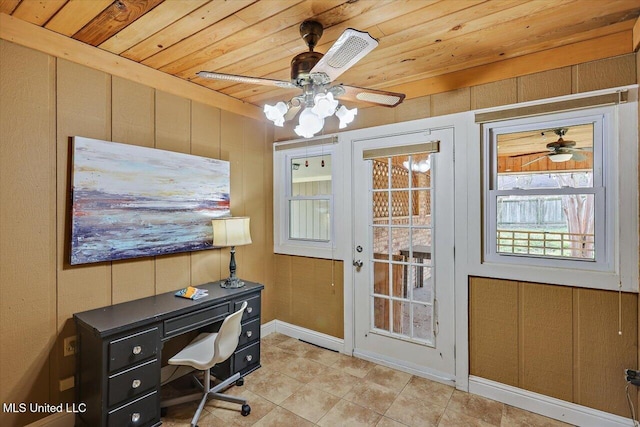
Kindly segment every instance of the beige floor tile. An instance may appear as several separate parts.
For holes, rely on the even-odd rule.
[[[299,357],[294,354],[281,349],[278,350],[266,355],[263,362],[261,354],[261,364],[274,370],[282,372],[285,372],[289,370],[291,366],[293,366],[298,362]]]
[[[364,378],[376,365],[368,361],[354,357],[344,355],[340,354],[337,361],[331,366],[337,369],[340,369],[349,374],[355,376],[359,378]]]
[[[392,419],[383,416],[380,420],[376,425],[376,427],[406,427],[406,425]]]
[[[385,416],[408,426],[423,427],[433,427],[437,426],[440,418],[444,412],[445,408],[434,404],[427,400],[427,396],[423,396],[422,399],[417,399],[413,396],[406,394],[403,390],[386,412]]]
[[[384,414],[394,401],[398,393],[381,385],[375,383],[365,379],[353,387],[351,391],[344,396],[344,399],[361,406],[375,411],[380,414]]]
[[[405,396],[414,398],[420,400],[429,400],[429,402],[439,406],[446,407],[454,391],[454,387],[419,377],[413,376],[402,391]]]
[[[290,339],[292,338],[288,336],[280,333],[275,332],[262,337],[261,336],[260,342],[261,340],[261,347],[264,346],[275,345],[283,341],[285,341]]]
[[[316,424],[322,427],[356,427],[375,426],[381,418],[381,415],[375,412],[344,400],[341,400]]]
[[[570,424],[565,423],[517,408],[505,404],[504,407],[501,427],[563,427],[570,426]]]
[[[291,362],[286,369],[281,368],[281,372],[303,383],[307,383],[320,376],[329,368],[317,362],[302,358],[297,358],[297,360]]]
[[[290,338],[289,340],[282,341],[276,344],[277,347],[281,349],[290,353],[294,354],[299,357],[304,357],[305,353],[317,347],[310,344],[306,343],[294,338]]]
[[[246,398],[251,408],[251,413],[247,416],[241,416],[241,405],[234,403],[216,400],[210,400],[205,407],[207,411],[225,423],[232,423],[239,426],[251,426],[274,409],[276,405],[268,400],[252,392],[245,387],[235,387],[226,391],[225,394],[229,394]]]
[[[163,419],[163,425],[169,425],[173,427],[184,426],[189,426],[195,412],[197,410],[198,404],[197,402],[191,402],[183,404],[172,406],[167,408],[167,413]]]
[[[308,427],[312,427],[314,424],[307,420],[281,407],[276,407],[276,408],[260,420],[253,426],[258,427]]]
[[[340,357],[340,353],[329,350],[323,349],[318,347],[314,347],[304,354],[304,358],[320,363],[327,366],[331,366],[337,362]]]
[[[492,425],[480,419],[469,416],[462,413],[451,410],[446,410],[442,417],[437,427],[491,427]]]
[[[274,403],[279,404],[301,387],[302,383],[277,371],[269,371],[268,373],[258,378],[254,378],[250,381],[245,381],[245,386],[251,391]]]
[[[447,406],[447,410],[452,410],[469,416],[474,418],[478,418],[487,423],[494,426],[500,426],[502,417],[503,408],[503,404],[489,399],[457,390],[455,390]]]
[[[318,376],[308,383],[309,385],[339,397],[343,397],[345,395],[356,385],[363,380],[347,373],[341,370],[330,367],[324,371],[322,375]]]
[[[198,423],[199,427],[223,426],[228,427],[306,427],[310,426],[333,427],[343,426],[412,427],[561,427],[567,424],[478,396],[455,390],[449,386],[311,345],[278,333],[273,333],[261,339],[261,368],[247,375],[243,387],[232,386],[224,394],[241,395],[248,399],[252,410],[248,417],[242,417],[240,405],[218,401],[208,401]],[[197,407],[197,401],[168,408],[166,416],[161,419],[164,427],[188,427]],[[184,378],[170,384],[183,387],[177,393],[184,394],[191,383]],[[168,392],[173,390],[163,388],[163,397]]]
[[[308,385],[305,385],[294,393],[283,402],[280,406],[310,421],[316,423],[341,399],[333,395]]]
[[[400,393],[412,377],[413,375],[403,372],[383,366],[377,365],[365,376],[365,380],[367,380],[383,386],[396,392],[396,393]]]

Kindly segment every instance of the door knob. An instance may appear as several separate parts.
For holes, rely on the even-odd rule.
[[[353,262],[353,266],[354,266],[358,269],[359,269],[363,266],[363,262],[360,260],[354,260]]]

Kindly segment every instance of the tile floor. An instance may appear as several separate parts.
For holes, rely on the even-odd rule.
[[[441,427],[462,426],[566,426],[566,424],[481,397],[458,391],[452,387],[311,345],[278,333],[273,333],[263,338],[261,345],[261,368],[246,376],[244,386],[230,388],[225,393],[246,396],[252,409],[249,416],[241,417],[239,405],[216,401],[209,401],[198,423],[199,427],[223,426],[227,427],[248,426],[264,427],[301,426],[366,426],[389,427],[417,426],[422,427],[437,426]],[[162,425],[167,427],[188,426],[197,406],[195,402],[169,408]]]

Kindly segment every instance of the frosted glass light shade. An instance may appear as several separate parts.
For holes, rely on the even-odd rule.
[[[330,116],[334,114],[338,105],[338,101],[334,99],[333,94],[330,92],[326,94],[321,93],[316,95],[314,99],[315,104],[311,111],[315,114],[322,119]]]
[[[312,109],[306,108],[301,112],[299,119],[299,124],[294,130],[298,135],[303,137],[308,138],[313,136],[321,130],[324,124],[324,119],[315,114]]]
[[[282,127],[284,123],[284,116],[288,110],[287,105],[281,101],[273,106],[268,104],[265,105],[263,110],[267,119],[271,120],[277,126]]]
[[[250,232],[250,217],[225,217],[225,218],[212,219],[213,235],[213,247],[224,247],[245,245],[252,243]]]
[[[549,154],[549,159],[553,162],[564,162],[569,161],[572,157],[573,153],[559,153],[555,154]]]
[[[352,108],[354,109],[348,110],[343,104],[335,113],[336,117],[340,120],[339,127],[341,129],[345,128],[348,124],[352,122],[357,114],[357,108]]]

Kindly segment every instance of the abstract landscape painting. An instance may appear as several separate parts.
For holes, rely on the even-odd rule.
[[[212,239],[211,218],[230,216],[230,162],[162,150],[79,137],[73,137],[73,148],[71,265],[191,251],[211,248]]]

